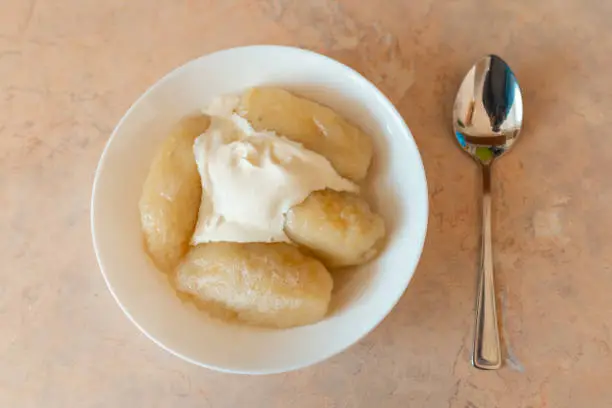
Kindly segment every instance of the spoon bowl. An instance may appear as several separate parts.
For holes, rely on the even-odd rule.
[[[472,364],[479,369],[497,369],[501,367],[501,353],[496,308],[492,247],[491,210],[491,166],[494,161],[509,151],[518,138],[521,130],[523,114],[522,95],[517,81],[510,67],[498,56],[488,55],[477,62],[468,72],[461,84],[455,102],[453,112],[453,126],[455,137],[460,147],[481,165],[483,186],[481,263],[478,284],[474,341]]]
[[[509,66],[499,57],[494,55],[490,55],[483,58],[472,67],[465,77],[459,89],[455,102],[453,112],[453,125],[455,136],[461,148],[480,163],[487,165],[510,150],[519,136],[522,124],[523,112],[522,95],[517,81]]]

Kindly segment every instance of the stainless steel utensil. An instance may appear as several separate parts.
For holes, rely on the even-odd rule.
[[[456,138],[461,148],[481,165],[483,184],[482,253],[478,284],[474,341],[472,364],[478,369],[499,369],[502,363],[497,318],[493,266],[491,228],[491,167],[494,161],[508,151],[517,140],[521,129],[523,114],[523,108],[521,92],[515,77],[509,66],[498,56],[490,55],[481,59],[472,67],[463,80],[456,98],[453,111],[453,126]]]

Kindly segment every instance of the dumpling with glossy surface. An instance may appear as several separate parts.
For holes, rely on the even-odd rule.
[[[146,178],[139,204],[141,226],[144,237],[146,250],[158,268],[165,272],[170,272],[178,263],[189,247],[189,243],[195,227],[202,193],[201,183],[193,152],[194,140],[208,128],[210,121],[207,116],[200,115],[183,119],[173,130],[168,138],[164,140],[155,155]]]
[[[240,103],[239,111],[252,125],[257,130],[271,130],[305,146],[305,147],[326,157],[339,174],[354,181],[359,181],[365,178],[372,158],[373,150],[372,142],[369,136],[327,107],[310,100],[299,97],[283,89],[263,87],[265,88],[253,88],[245,92]]]
[[[292,241],[309,249],[329,267],[342,267],[362,264],[374,258],[378,253],[385,234],[385,227],[382,218],[371,210],[367,202],[355,194],[330,190],[315,191],[302,203],[290,209],[286,214],[285,227],[286,234]]]
[[[324,317],[328,309],[333,283],[331,276],[323,264],[314,258],[305,255],[292,245],[284,243],[225,243],[200,244],[192,248],[178,267],[176,273],[176,285],[179,290],[194,296],[199,304],[218,313],[219,309],[224,309],[232,313],[238,320],[255,325],[284,328],[315,323]]]

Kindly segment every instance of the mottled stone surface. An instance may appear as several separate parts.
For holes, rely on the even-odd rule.
[[[244,0],[207,1],[187,0],[0,0],[0,260],[0,407],[159,407],[252,408],[285,407],[566,408],[612,406],[612,213],[612,144],[610,140],[612,97],[610,17],[612,2],[601,0],[385,0]],[[164,73],[192,58],[224,47],[258,43],[291,44],[313,49],[351,65],[377,84],[396,104],[414,133],[426,166],[431,198],[431,219],[425,251],[413,281],[398,306],[379,328],[351,349],[325,363],[298,372],[267,377],[241,377],[219,374],[189,365],[159,349],[126,320],[106,289],[95,262],[90,240],[89,199],[95,165],[114,124],[137,96]],[[478,256],[478,174],[474,165],[454,146],[449,131],[450,106],[460,79],[475,59],[488,52],[499,53],[511,63],[523,88],[526,118],[524,136],[514,152],[499,162],[494,171],[494,244],[508,365],[499,372],[477,372],[469,366],[475,275]]]

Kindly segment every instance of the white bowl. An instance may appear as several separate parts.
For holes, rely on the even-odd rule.
[[[383,320],[400,298],[411,279],[419,259],[426,234],[428,211],[427,185],[420,156],[410,131],[392,104],[376,87],[355,71],[327,57],[301,49],[277,46],[250,46],[220,51],[191,61],[162,78],[141,96],[121,119],[110,138],[100,160],[94,181],[91,218],[94,247],[100,267],[109,289],[124,312],[139,329],[162,348],[192,363],[227,372],[257,374],[284,372],[313,364],[335,355],[356,342]],[[373,262],[354,271],[337,274],[332,307],[328,317],[314,325],[283,330],[261,329],[216,321],[178,298],[165,277],[155,269],[143,250],[137,203],[154,151],[171,126],[185,115],[199,111],[216,96],[238,92],[256,85],[278,85],[329,106],[367,131],[375,140],[375,158],[368,180],[369,200],[386,219],[389,236],[384,252]]]

